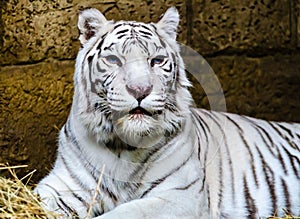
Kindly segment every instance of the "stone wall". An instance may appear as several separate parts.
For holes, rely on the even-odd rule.
[[[121,0],[69,0],[55,1],[41,0],[37,1],[27,0],[1,0],[0,5],[0,129],[0,163],[7,163],[11,165],[28,164],[29,168],[21,170],[23,174],[32,169],[38,169],[33,180],[37,180],[49,170],[55,156],[57,133],[65,121],[70,108],[73,88],[72,81],[76,54],[79,48],[77,24],[77,14],[80,9],[86,7],[95,7],[104,13],[107,18],[116,20],[125,19],[143,21],[158,21],[159,16],[170,6],[175,5],[181,14],[181,20],[178,40],[184,44],[188,45],[203,55],[213,68],[219,79],[226,97],[227,111],[266,119],[292,121],[300,121],[300,17],[299,10],[300,0],[210,0],[181,0],[171,1],[143,0],[139,1]],[[191,79],[194,83],[193,94],[199,107],[209,108],[208,100],[200,84],[190,75]]]

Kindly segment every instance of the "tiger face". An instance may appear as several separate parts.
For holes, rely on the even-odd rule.
[[[189,84],[184,72],[183,63],[179,53],[179,47],[176,42],[176,31],[179,19],[177,11],[171,7],[158,23],[151,23],[147,24],[138,22],[118,21],[120,22],[107,21],[103,15],[95,9],[86,10],[79,16],[79,29],[81,33],[80,40],[83,47],[79,53],[77,62],[82,64],[76,66],[79,70],[75,76],[75,95],[81,96],[85,94],[88,99],[87,103],[81,107],[81,114],[89,114],[93,116],[84,116],[84,120],[92,119],[86,123],[96,132],[105,130],[112,135],[117,135],[132,146],[148,146],[155,143],[167,133],[171,133],[180,128],[185,109],[190,105],[191,98],[187,88]],[[105,127],[101,126],[105,123]]]

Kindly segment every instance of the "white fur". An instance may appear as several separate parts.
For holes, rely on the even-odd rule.
[[[100,58],[92,55],[97,54],[97,46],[106,32],[109,39],[103,47],[108,46],[117,39],[114,33],[114,22],[106,20],[100,12],[94,9],[89,9],[82,12],[79,18],[78,26],[81,32],[80,40],[83,46],[78,55],[74,79],[75,83],[75,90],[72,108],[67,122],[60,132],[58,155],[53,170],[38,185],[35,191],[40,195],[46,208],[61,213],[63,218],[71,215],[62,202],[74,209],[81,218],[86,218],[91,204],[95,215],[97,211],[103,212],[97,219],[168,218],[234,218],[265,217],[273,215],[272,192],[275,194],[277,210],[282,214],[281,208],[285,208],[289,197],[290,209],[295,215],[300,214],[300,181],[296,174],[300,174],[300,165],[294,160],[293,167],[286,151],[299,159],[300,131],[299,125],[293,125],[285,123],[269,123],[265,121],[232,114],[195,109],[191,107],[193,103],[188,88],[190,84],[185,74],[183,61],[179,54],[179,47],[175,40],[179,16],[175,8],[170,8],[155,26],[159,36],[166,44],[166,52],[177,54],[178,73],[174,81],[172,72],[168,74],[157,67],[149,67],[145,53],[137,47],[132,46],[132,51],[125,57],[120,57],[125,64],[121,66],[113,65],[104,73],[97,72],[96,66],[98,62],[104,63],[106,54],[103,50]],[[140,106],[152,112],[161,110],[163,113],[152,116],[123,114],[139,105],[137,101],[124,87],[129,84],[134,86],[152,84],[152,92],[141,101]],[[106,145],[116,139],[134,146],[136,150],[124,149],[113,149]],[[105,110],[111,112],[111,117],[105,117],[103,112],[98,111],[93,108],[98,102],[107,104]],[[99,192],[96,199],[96,203],[92,203],[97,183],[102,173],[103,175]],[[112,83],[92,85],[99,79],[104,80],[108,71]],[[253,214],[249,213],[249,200],[254,202],[257,211]],[[154,53],[153,44],[160,41],[154,37],[149,45],[149,54]],[[92,76],[87,75],[89,71],[88,56],[93,57],[91,67]],[[270,126],[272,125],[282,131],[283,138]],[[285,198],[283,180],[290,196]],[[293,136],[280,129],[280,125],[289,130]],[[175,110],[166,110],[166,104],[171,104]],[[272,138],[271,141],[259,127],[263,128]],[[85,202],[80,201],[72,193],[82,198]],[[93,83],[83,81],[88,77]],[[108,89],[106,94],[100,94],[104,89]],[[106,95],[107,100],[101,99],[101,95]],[[266,182],[271,179],[274,187]],[[116,196],[116,201],[107,190]],[[94,31],[94,35],[89,35],[90,31]],[[251,198],[246,199],[249,192]],[[101,173],[104,165],[106,169]]]

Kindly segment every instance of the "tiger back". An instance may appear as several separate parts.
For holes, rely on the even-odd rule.
[[[67,121],[60,132],[57,156],[53,169],[37,186],[35,191],[42,198],[45,208],[59,213],[62,218],[129,218],[263,218],[274,214],[283,215],[282,208],[295,215],[300,215],[300,124],[271,122],[238,115],[193,108],[194,104],[188,89],[191,85],[186,76],[184,65],[176,38],[176,32],[179,21],[178,11],[172,6],[164,15],[158,23],[146,23],[131,21],[120,21],[116,22],[108,20],[97,9],[86,9],[80,13],[78,23],[81,47],[77,57],[74,78],[74,93],[72,107]]]

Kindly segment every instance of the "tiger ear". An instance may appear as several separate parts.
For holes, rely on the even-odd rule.
[[[170,7],[165,13],[158,23],[157,24],[158,28],[162,30],[170,37],[175,40],[176,38],[177,33],[176,32],[178,27],[179,21],[179,14],[176,8],[174,7]]]
[[[101,27],[102,27],[108,22],[105,17],[101,12],[96,9],[92,8],[82,10],[79,15],[78,22],[78,28],[80,32],[80,34],[79,39],[82,45],[83,45],[98,32]]]

